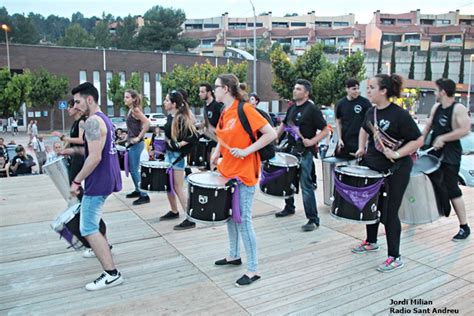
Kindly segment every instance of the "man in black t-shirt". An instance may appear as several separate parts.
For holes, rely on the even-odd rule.
[[[199,95],[200,99],[206,103],[204,110],[204,114],[205,126],[209,131],[214,132],[216,126],[219,120],[223,105],[215,100],[215,97],[210,84],[206,83],[201,83],[199,89]]]
[[[339,138],[338,143],[338,147],[336,151],[336,157],[343,158],[354,159],[355,157],[350,153],[354,154],[358,148],[358,142],[359,132],[365,117],[366,113],[372,106],[369,100],[361,96],[360,97],[359,82],[355,79],[351,78],[346,81],[346,88],[347,96],[346,96],[337,102],[335,111],[336,119],[336,126],[337,134]]]
[[[13,175],[25,175],[32,174],[32,168],[35,164],[35,163],[32,156],[27,154],[23,146],[20,145],[15,149],[16,155],[11,161],[11,165],[10,170],[12,171]]]
[[[293,96],[295,104],[288,109],[286,116],[283,122],[279,127],[277,133],[280,138],[286,127],[292,128],[288,133],[288,143],[290,148],[290,152],[300,158],[300,182],[305,213],[308,220],[307,224],[302,226],[303,231],[312,231],[321,224],[318,215],[315,195],[311,178],[312,165],[315,152],[315,145],[327,136],[329,132],[327,125],[320,110],[309,98],[312,88],[310,82],[304,79],[298,79],[294,87]],[[294,214],[295,212],[294,198],[292,197],[285,200],[285,208],[280,212],[275,213],[276,217],[282,217]],[[317,133],[318,129],[321,132]]]

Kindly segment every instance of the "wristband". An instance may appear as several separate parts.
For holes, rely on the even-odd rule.
[[[399,159],[400,157],[400,153],[397,151],[395,151],[396,156],[395,159]]]
[[[77,182],[74,180],[71,182],[79,186],[81,186],[81,183],[79,182]]]

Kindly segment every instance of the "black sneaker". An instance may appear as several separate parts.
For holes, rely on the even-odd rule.
[[[241,265],[242,263],[241,258],[229,261],[225,258],[220,260],[215,261],[215,265]]]
[[[260,276],[256,275],[251,278],[245,274],[243,276],[236,281],[235,286],[238,287],[242,286],[249,285],[255,281],[259,280],[260,278]]]
[[[316,228],[320,226],[311,220],[309,220],[306,224],[301,227],[303,231],[312,231],[316,229]]]
[[[137,200],[133,201],[132,205],[139,205],[143,204],[150,203],[150,199],[149,196],[140,196]]]
[[[126,198],[135,198],[140,197],[140,192],[135,191],[126,195]]]
[[[174,219],[179,218],[179,213],[175,213],[171,211],[170,211],[164,215],[160,217],[160,221],[165,220],[170,220]]]
[[[295,214],[295,211],[293,210],[283,209],[282,211],[275,213],[275,216],[278,217],[283,217],[290,216]]]
[[[190,221],[186,219],[183,222],[178,225],[174,226],[174,230],[184,230],[188,229],[195,228],[196,224],[195,223]]]
[[[459,232],[454,236],[452,240],[455,241],[461,241],[466,239],[470,234],[470,229],[468,226],[467,229],[460,228]]]

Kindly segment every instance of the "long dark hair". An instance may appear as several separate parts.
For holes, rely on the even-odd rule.
[[[185,101],[183,95],[179,92],[175,90],[168,93],[171,103],[175,103],[177,111],[172,123],[171,134],[173,140],[176,140],[182,136],[184,136],[189,129],[193,134],[197,134],[196,128],[194,124],[195,122],[194,118],[189,108],[189,105]],[[184,130],[180,130],[180,126],[184,126]]]

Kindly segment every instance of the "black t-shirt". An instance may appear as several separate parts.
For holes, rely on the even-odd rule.
[[[372,105],[369,100],[361,96],[360,96],[353,100],[348,100],[346,96],[337,102],[335,111],[336,119],[341,119],[341,129],[342,135],[340,135],[346,146],[351,147],[351,149],[357,149],[358,145],[358,138],[361,127],[364,121],[366,112],[372,107]]]
[[[188,142],[188,145],[182,147],[177,150],[171,148],[167,142],[166,150],[176,151],[182,153],[186,153],[186,154],[190,152],[192,147],[198,140],[198,136],[190,131],[187,128],[185,133],[179,133],[178,139],[175,141],[179,142],[184,141]],[[170,113],[167,117],[167,121],[164,127],[165,136],[168,140],[172,140],[172,123],[174,118]],[[179,129],[182,132],[185,128],[184,122],[181,119]]]
[[[289,108],[283,122],[287,126],[293,125],[298,126],[301,134],[305,138],[313,138],[316,134],[317,130],[321,130],[325,128],[327,124],[323,117],[323,115],[318,106],[313,103],[309,101],[307,101],[301,105],[294,105]],[[291,146],[295,146],[297,142],[294,137],[288,132],[288,141]],[[312,146],[309,150],[315,150]],[[303,142],[300,138],[298,142]]]
[[[70,137],[73,138],[78,138],[79,136],[79,125],[81,121],[85,122],[87,118],[88,117],[83,116],[76,120],[74,121],[72,126],[70,130]],[[79,144],[69,143],[70,147],[84,147],[84,145],[83,144]]]
[[[421,132],[410,114],[405,110],[392,102],[389,106],[381,110],[377,110],[377,124],[380,129],[389,136],[394,139],[401,142],[399,147],[403,147],[408,142],[415,140],[421,136]],[[372,169],[379,171],[387,171],[393,164],[384,154],[376,149],[372,131],[371,130],[368,125],[369,120],[375,127],[374,120],[374,115],[375,107],[373,107],[367,111],[363,127],[365,131],[369,134],[369,139],[367,153],[366,157],[364,159],[365,164]],[[399,159],[411,159],[408,155]]]
[[[34,165],[34,161],[32,156],[28,154],[22,156],[16,155],[11,161],[11,167],[13,167],[19,164],[17,169],[15,173],[13,173],[17,175],[30,174],[32,173],[32,166]]]
[[[218,102],[214,99],[210,104],[205,106],[205,117],[207,118],[206,123],[207,126],[207,122],[214,127],[216,127],[218,123],[222,110],[223,104]]]

